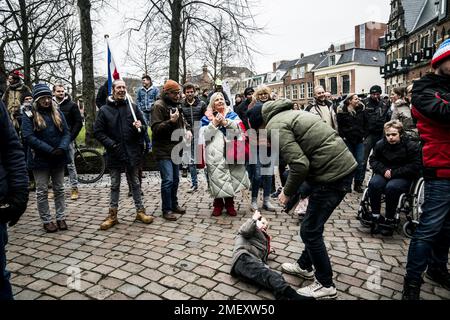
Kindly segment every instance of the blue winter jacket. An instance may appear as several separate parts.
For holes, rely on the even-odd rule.
[[[157,99],[159,95],[159,90],[156,86],[151,86],[148,90],[143,87],[139,88],[137,92],[137,94],[136,103],[139,109],[143,112],[150,112],[152,108],[154,103]]]
[[[40,112],[43,117],[48,127],[39,131],[34,130],[34,126],[33,119],[24,114],[22,118],[22,127],[23,137],[28,147],[27,154],[27,161],[28,169],[32,170],[39,169],[46,169],[64,166],[71,162],[68,150],[71,138],[67,123],[62,112],[58,110],[59,113],[63,121],[63,131],[61,132],[54,123],[49,110],[39,109]],[[59,157],[52,156],[51,152],[58,148],[64,150],[65,154]]]
[[[23,149],[16,132],[11,123],[5,106],[0,99],[0,202],[9,196],[13,196],[18,193],[27,193],[28,183],[28,176],[27,174]]]

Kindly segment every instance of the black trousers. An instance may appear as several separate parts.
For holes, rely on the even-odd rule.
[[[242,254],[238,259],[233,268],[233,275],[241,278],[252,284],[262,287],[272,292],[276,299],[282,299],[284,296],[284,292],[289,285],[286,282],[282,275],[272,270],[260,260],[248,254]]]

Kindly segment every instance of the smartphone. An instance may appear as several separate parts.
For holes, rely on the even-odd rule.
[[[218,114],[218,112],[216,111],[215,112],[214,110],[213,115],[215,118]]]

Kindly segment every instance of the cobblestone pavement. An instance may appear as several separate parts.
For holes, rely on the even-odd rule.
[[[80,185],[80,200],[74,201],[69,200],[70,188],[66,188],[69,231],[48,234],[44,232],[37,212],[35,198],[33,194],[26,212],[18,225],[9,231],[10,242],[7,248],[8,268],[12,273],[12,283],[16,299],[206,299],[237,299],[242,300],[274,299],[270,293],[239,281],[228,275],[235,235],[240,225],[251,216],[247,205],[237,199],[238,217],[210,217],[212,201],[207,193],[203,174],[199,175],[202,188],[195,194],[186,193],[190,185],[187,179],[183,178],[180,185],[180,204],[187,208],[187,213],[175,222],[168,222],[162,219],[160,209],[159,174],[146,173],[143,187],[145,204],[148,212],[156,217],[153,224],[145,225],[134,221],[135,213],[131,198],[127,197],[127,186],[123,180],[119,213],[120,224],[107,231],[100,231],[99,226],[107,214],[109,199],[108,177],[96,185]],[[399,233],[390,238],[369,235],[355,218],[358,202],[357,194],[353,193],[347,196],[326,225],[325,238],[333,266],[335,283],[339,292],[339,299],[366,299],[371,300],[400,299],[407,252],[409,240]],[[303,247],[298,235],[299,228],[295,219],[283,213],[266,213],[271,223],[270,229],[276,254],[272,255],[269,264],[272,269],[279,270],[282,263],[296,260]],[[421,297],[425,299],[450,299],[450,292],[425,280]],[[289,275],[284,275],[287,281],[296,288],[305,285],[304,281]]]

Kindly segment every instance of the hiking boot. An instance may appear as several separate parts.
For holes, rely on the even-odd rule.
[[[405,279],[402,295],[402,300],[420,300],[420,293],[421,281],[417,282],[418,281],[407,280]]]
[[[380,234],[383,227],[381,226],[385,223],[385,219],[383,215],[382,217],[381,215],[379,216],[374,216],[372,217],[371,234],[374,235],[376,234]]]
[[[428,269],[425,275],[429,279],[441,285],[445,289],[450,291],[450,274],[445,268],[444,270],[440,269],[436,269],[428,268]]]
[[[173,213],[172,211],[166,211],[168,212],[163,212],[163,215],[162,215],[165,220],[172,221],[176,221],[177,219],[177,218]]]
[[[79,197],[79,193],[78,188],[72,188],[71,193],[71,200],[77,200]]]
[[[301,288],[297,290],[297,293],[305,297],[308,297],[316,299],[333,299],[337,298],[337,291],[335,287],[334,286],[326,287],[324,286],[316,280],[311,285]]]
[[[299,266],[298,262],[293,262],[295,263],[283,263],[281,266],[282,271],[289,274],[298,276],[305,279],[310,280],[314,279],[314,273],[312,270],[310,271],[303,269]]]
[[[65,220],[57,220],[57,226],[60,231],[63,231],[68,230],[67,224],[66,224]]]
[[[50,223],[45,223],[43,224],[44,230],[48,233],[53,233],[57,232],[58,229],[54,222],[48,222]]]
[[[137,210],[136,220],[139,221],[140,221],[146,224],[150,224],[153,222],[154,218],[151,216],[146,214],[145,212],[145,208],[142,208]]]
[[[100,225],[100,230],[107,230],[114,226],[114,225],[118,224],[117,213],[118,215],[118,209],[116,208],[110,208],[109,210],[109,214],[105,221]]]
[[[182,215],[186,213],[186,210],[183,208],[179,206],[175,206],[177,207],[173,209],[172,212],[177,214],[181,214]]]

